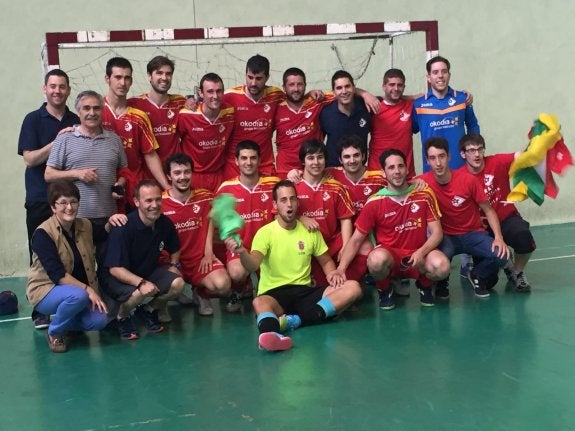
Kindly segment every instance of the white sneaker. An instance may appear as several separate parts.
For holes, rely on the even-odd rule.
[[[203,316],[211,316],[215,313],[211,304],[211,300],[207,298],[203,298],[199,296],[196,290],[193,291],[193,296],[194,302],[198,304],[198,313]]]

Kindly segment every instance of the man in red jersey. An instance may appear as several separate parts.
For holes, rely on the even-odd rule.
[[[479,180],[465,170],[451,170],[449,166],[449,150],[448,143],[443,137],[431,137],[424,144],[428,163],[432,170],[422,175],[436,195],[442,215],[441,221],[444,237],[439,249],[450,259],[457,254],[466,253],[472,255],[476,266],[470,271],[469,279],[477,297],[484,298],[491,296],[489,290],[493,288],[498,280],[497,274],[500,267],[505,265],[509,256],[509,250],[503,238],[498,218],[485,193]],[[437,298],[445,299],[449,297],[448,278],[437,282],[435,293]],[[482,226],[479,209],[483,211],[494,237],[490,236]]]
[[[130,201],[133,194],[133,187],[143,179],[149,178],[149,172],[162,188],[167,189],[169,185],[163,171],[159,156],[155,151],[158,147],[149,119],[145,113],[128,105],[127,95],[132,84],[132,65],[126,58],[114,57],[107,61],[105,79],[108,86],[108,93],[104,99],[105,105],[102,117],[102,125],[105,129],[113,131],[121,137],[128,162],[128,168],[134,177],[128,181],[126,195]]]
[[[280,88],[265,85],[269,79],[270,65],[268,59],[260,55],[255,55],[249,59],[246,65],[246,76],[245,85],[240,86],[227,90],[223,98],[224,103],[230,105],[235,109],[234,128],[229,145],[226,151],[226,159],[224,177],[227,180],[235,177],[240,173],[235,162],[235,148],[238,143],[245,140],[252,140],[260,146],[261,154],[261,161],[260,170],[263,175],[273,175],[275,171],[272,138],[274,127],[274,118],[278,104],[284,99],[284,94]]]
[[[383,78],[383,99],[380,103],[379,113],[372,115],[371,136],[369,147],[368,169],[377,171],[380,167],[379,160],[380,154],[385,150],[393,148],[400,150],[405,154],[408,171],[408,178],[415,177],[413,150],[413,138],[411,122],[411,115],[413,100],[403,97],[405,86],[405,76],[401,70],[392,68],[386,71]]]
[[[500,221],[503,238],[513,249],[513,260],[504,269],[508,278],[515,286],[517,292],[530,292],[530,286],[524,273],[525,268],[532,253],[535,249],[536,245],[527,221],[523,219],[513,203],[505,201],[510,192],[509,179],[509,169],[512,163],[519,153],[510,153],[485,156],[485,139],[479,134],[470,133],[463,136],[459,143],[461,157],[465,160],[466,166],[460,169],[465,169],[480,179],[490,203],[495,210]]]
[[[177,119],[179,111],[184,107],[185,99],[182,95],[168,93],[171,87],[175,65],[173,61],[164,56],[155,56],[147,65],[147,73],[150,84],[150,92],[128,99],[128,105],[145,112],[148,116],[152,125],[154,134],[159,146],[157,152],[163,165],[168,157],[173,154],[180,151],[180,139],[176,131]]]
[[[205,189],[195,189],[191,188],[192,180],[193,161],[190,157],[182,153],[175,153],[166,160],[166,172],[172,188],[163,193],[162,208],[162,213],[172,220],[177,231],[181,246],[180,261],[181,267],[179,267],[185,281],[195,288],[194,293],[199,305],[199,315],[213,315],[213,309],[210,303],[210,295],[223,296],[229,293],[231,282],[223,264],[214,256],[212,244],[214,228],[209,218],[213,193]],[[164,308],[163,315],[169,317]]]
[[[367,262],[369,271],[376,280],[376,286],[379,291],[379,307],[385,310],[390,310],[396,307],[389,281],[390,277],[414,278],[420,293],[420,303],[425,306],[433,306],[432,280],[442,280],[449,274],[450,264],[446,256],[437,248],[443,237],[438,206],[433,192],[428,188],[417,192],[414,186],[407,183],[408,170],[405,156],[400,150],[390,149],[384,151],[380,157],[381,165],[388,181],[388,186],[369,198],[355,222],[356,230],[342,252],[338,269],[343,273],[372,230],[375,234],[376,246],[369,254]]]
[[[276,169],[279,177],[285,178],[290,170],[297,169],[301,166],[299,160],[299,150],[303,142],[308,139],[315,139],[322,140],[323,136],[319,122],[319,115],[323,107],[334,100],[333,94],[328,93],[320,102],[310,95],[306,97],[306,78],[304,72],[297,67],[287,68],[283,75],[283,89],[285,93],[285,99],[279,104],[275,115],[276,141],[277,152],[276,157]]]
[[[183,108],[179,114],[177,129],[181,139],[181,145],[182,151],[193,159],[195,164],[192,184],[192,188],[204,188],[215,192],[224,179],[223,172],[226,161],[225,157],[234,124],[234,108],[223,103],[224,86],[221,77],[214,73],[208,73],[202,77],[199,88],[202,102],[196,106],[194,110]]]
[[[302,181],[296,184],[296,188],[299,205],[298,213],[315,221],[329,249],[329,253],[337,262],[342,248],[347,243],[353,232],[352,218],[355,214],[349,195],[341,183],[333,179],[326,179],[325,172],[327,150],[323,142],[316,140],[308,140],[302,144],[299,154],[300,161],[304,168]],[[365,246],[348,268],[347,277],[352,280],[360,280],[366,271],[366,265],[367,253],[372,246],[366,241]],[[326,284],[325,276],[315,261],[312,265],[312,274],[318,286]]]
[[[274,219],[272,191],[279,178],[272,176],[263,177],[259,175],[260,157],[260,146],[253,141],[247,140],[239,143],[236,147],[236,157],[235,162],[239,169],[240,173],[239,177],[223,182],[219,188],[216,194],[228,193],[236,197],[236,206],[235,210],[243,219],[245,223],[239,234],[243,245],[247,250],[251,249],[252,240],[257,230]],[[227,250],[227,269],[232,281],[232,293],[226,306],[227,311],[234,312],[241,310],[242,298],[250,295],[246,291],[246,280],[249,274],[242,264],[238,255]]]

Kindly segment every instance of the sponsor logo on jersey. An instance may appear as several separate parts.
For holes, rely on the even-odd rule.
[[[170,215],[176,214],[176,211],[172,210],[170,211],[166,211],[162,213],[167,216]]]
[[[261,128],[266,127],[266,123],[264,121],[260,120],[256,120],[252,121],[241,121],[240,124],[241,127],[250,128]]]
[[[204,128],[202,127],[193,127],[192,130],[192,132],[203,132],[204,130]]]
[[[326,213],[323,208],[320,208],[313,211],[304,211],[303,214],[304,215],[308,217],[316,219],[317,218],[325,218]]]
[[[165,133],[169,132],[169,130],[167,126],[165,125],[160,125],[162,126],[153,127],[153,130],[154,134],[158,134]]]
[[[307,132],[309,128],[306,126],[301,125],[294,129],[289,129],[286,131],[286,135],[289,136],[302,133]]]
[[[447,117],[437,121],[431,121],[428,125],[433,128],[438,128],[453,127],[458,125],[459,119],[456,117]]]
[[[198,146],[202,147],[203,148],[211,148],[216,147],[220,145],[220,143],[219,139],[213,139],[211,140],[207,140],[198,142]]]
[[[411,230],[419,228],[422,226],[422,218],[412,220],[408,220],[404,223],[395,226],[394,230],[397,232],[401,232],[405,230]]]
[[[298,197],[297,195],[298,199],[309,199],[309,195],[298,195]]]
[[[388,213],[386,213],[384,214],[384,218],[392,217],[393,216],[397,214],[396,211],[392,211]]]
[[[174,223],[176,230],[180,231],[189,230],[193,229],[202,225],[201,219],[197,219],[191,218],[183,222]]]
[[[433,103],[429,102],[430,103],[424,103],[419,106],[421,107],[433,107]]]
[[[466,200],[466,199],[457,195],[455,195],[452,199],[451,204],[452,202],[452,206],[456,207],[460,207]]]

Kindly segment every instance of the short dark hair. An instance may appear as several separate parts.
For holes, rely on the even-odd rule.
[[[241,150],[255,150],[259,158],[261,154],[260,147],[257,143],[251,140],[244,140],[240,142],[239,142],[236,147],[234,153],[236,158],[238,158]]]
[[[340,158],[344,149],[352,147],[358,150],[362,153],[362,163],[365,163],[367,160],[367,146],[364,140],[359,137],[360,136],[354,135],[348,135],[341,138],[337,143],[337,152]]]
[[[385,167],[387,158],[394,155],[394,156],[398,156],[402,158],[404,163],[406,163],[406,158],[404,153],[400,150],[393,148],[385,150],[380,154],[379,158],[379,162],[383,170]]]
[[[450,62],[445,58],[441,56],[436,56],[427,61],[426,66],[426,68],[428,75],[431,71],[431,67],[434,63],[441,62],[445,63],[449,73],[450,69]]]
[[[169,66],[173,72],[175,69],[175,65],[174,61],[165,56],[156,56],[150,60],[147,65],[147,73],[151,75],[155,71],[159,69],[164,66]]]
[[[139,200],[140,194],[140,189],[144,187],[156,187],[162,191],[163,191],[162,187],[160,185],[156,180],[152,179],[143,179],[135,186],[134,193],[134,197]]]
[[[112,73],[112,69],[113,67],[117,67],[126,69],[130,69],[131,72],[133,72],[133,69],[131,64],[130,61],[125,58],[121,57],[114,57],[112,58],[111,58],[107,61],[106,66],[105,73],[106,71],[106,76],[110,77]]]
[[[468,133],[461,138],[459,142],[459,150],[461,151],[465,151],[468,144],[473,143],[471,144],[481,145],[485,148],[486,146],[484,138],[480,134],[476,133]]]
[[[383,79],[383,83],[385,84],[389,79],[394,78],[400,78],[405,84],[406,79],[402,69],[392,68],[387,70],[384,74]]]
[[[294,189],[294,191],[296,190],[293,182],[289,180],[285,179],[281,180],[275,184],[273,188],[272,193],[273,200],[277,202],[277,190],[282,187],[290,187]]]
[[[246,66],[246,74],[248,70],[255,74],[259,73],[263,73],[267,76],[269,76],[270,70],[270,64],[269,60],[265,57],[261,55],[257,54],[248,59]]]
[[[184,153],[179,152],[171,155],[167,158],[164,164],[164,170],[166,174],[170,174],[171,170],[171,164],[173,163],[183,165],[189,164],[193,171],[194,166],[193,159]]]
[[[332,76],[331,80],[332,90],[335,88],[335,81],[338,79],[343,78],[347,78],[350,80],[351,84],[355,86],[353,78],[349,72],[342,70],[337,70]]]
[[[448,142],[445,138],[437,136],[434,136],[429,138],[425,141],[424,145],[426,156],[427,156],[429,148],[433,147],[438,149],[442,149],[446,151],[447,154],[449,154],[449,146]]]
[[[321,141],[317,139],[310,139],[303,142],[300,147],[299,152],[299,157],[300,163],[304,164],[306,156],[309,154],[313,154],[322,153],[327,160],[327,156],[328,157],[326,145]]]
[[[80,202],[80,193],[78,188],[72,181],[66,180],[58,180],[48,184],[47,193],[48,201],[51,207],[55,207],[55,201],[61,197],[71,197],[75,198]]]
[[[212,72],[206,74],[201,78],[199,87],[203,92],[203,83],[206,81],[210,82],[219,83],[218,82],[222,84],[222,88],[224,86],[222,78],[217,74]]]
[[[283,85],[285,85],[289,76],[301,76],[304,81],[304,85],[306,82],[306,77],[304,72],[300,69],[296,67],[291,67],[287,69],[286,69],[284,73],[283,74]]]
[[[51,70],[45,74],[44,80],[44,84],[47,85],[50,76],[57,76],[65,78],[67,85],[70,86],[69,79],[69,77],[63,70],[59,69],[53,69]]]

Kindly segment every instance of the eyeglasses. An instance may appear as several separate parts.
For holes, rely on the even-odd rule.
[[[79,205],[79,201],[75,200],[71,201],[59,201],[61,202],[56,201],[55,204],[64,207],[70,206],[73,208],[77,208]]]
[[[477,148],[469,148],[465,150],[465,153],[469,154],[473,154],[477,153],[480,154],[484,154],[485,150],[485,148],[484,147],[481,147]]]

